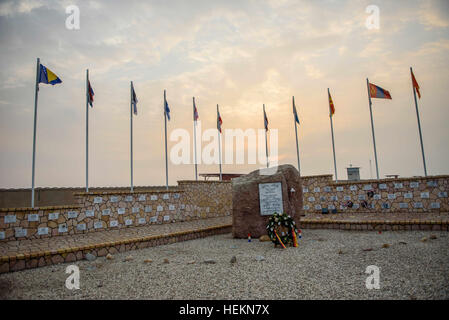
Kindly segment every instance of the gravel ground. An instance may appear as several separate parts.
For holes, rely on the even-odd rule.
[[[69,263],[4,274],[0,274],[0,299],[282,299],[449,299],[449,232],[399,231],[381,233],[332,230],[303,230],[303,239],[298,248],[279,249],[273,247],[272,243],[234,239],[228,234],[118,254],[111,261],[101,257],[91,262],[85,260],[74,263],[80,267],[80,290],[70,290],[65,287],[66,274],[65,270]],[[369,264],[380,267],[380,289],[368,290],[364,284],[368,275],[364,272]],[[236,263],[230,263],[232,256],[236,256]],[[217,263],[204,263],[211,258]],[[152,263],[145,263],[144,259],[153,259]],[[258,261],[257,256],[263,256],[264,260]],[[390,244],[389,248],[383,248],[383,244]],[[168,259],[170,263],[164,263],[163,259]],[[131,256],[134,260],[124,261]]]

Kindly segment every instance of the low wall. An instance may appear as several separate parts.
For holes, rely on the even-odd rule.
[[[76,205],[68,206],[57,206],[34,208],[6,208],[0,209],[0,241],[7,241],[21,239],[29,239],[46,238],[59,235],[76,234],[99,231],[107,229],[118,229],[153,224],[169,223],[197,219],[231,215],[232,208],[231,185],[230,181],[223,182],[217,181],[179,181],[178,187],[167,190],[138,191],[131,192],[127,191],[75,193]]]
[[[304,209],[306,213],[321,212],[324,207],[330,210],[335,209],[340,212],[365,212],[369,211],[378,212],[449,212],[448,192],[449,188],[449,175],[438,176],[390,179],[336,182],[332,180],[332,175],[322,175],[320,176],[303,177],[303,189]],[[348,200],[353,203],[352,209],[347,206]],[[367,207],[362,207],[364,203]]]

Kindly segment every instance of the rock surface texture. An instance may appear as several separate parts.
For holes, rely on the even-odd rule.
[[[298,226],[303,209],[301,179],[297,169],[291,165],[282,165],[274,168],[253,171],[247,175],[232,179],[233,226],[233,236],[236,238],[247,238],[249,233],[254,238],[267,234],[266,228],[270,215],[261,215],[260,211],[259,192],[259,183],[270,183],[281,182],[282,186],[282,197],[284,213],[286,213],[292,217]]]

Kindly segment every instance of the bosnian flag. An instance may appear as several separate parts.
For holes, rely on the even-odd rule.
[[[131,96],[131,103],[133,106],[133,111],[136,116],[137,114],[137,102],[138,102],[136,94],[134,90],[134,88],[132,82],[131,83],[131,87],[132,91]]]
[[[370,93],[371,98],[391,99],[392,99],[390,93],[386,90],[373,84],[369,83]]]
[[[93,106],[94,96],[94,92],[92,88],[89,79],[88,82],[88,94],[87,92],[88,105],[89,103],[92,108]]]
[[[222,130],[221,129],[222,121],[219,111],[218,106],[218,105],[217,106],[217,128],[221,134]]]
[[[294,97],[293,99],[293,112],[295,121],[299,124],[300,124],[300,123],[296,109],[295,103],[294,101]]]
[[[270,130],[268,128],[268,120],[265,110],[265,105],[264,107],[264,111],[263,109],[264,113],[264,123],[265,129],[266,131]]]
[[[169,121],[170,121],[170,109],[166,100],[165,101],[164,112],[166,115]]]
[[[196,121],[199,119],[198,111],[194,100],[194,109],[193,116],[193,120]]]

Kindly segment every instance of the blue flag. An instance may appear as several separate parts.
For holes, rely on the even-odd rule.
[[[165,104],[164,111],[169,121],[170,121],[170,109],[166,100],[165,99]]]
[[[132,92],[131,103],[133,107],[133,112],[136,116],[137,114],[137,102],[138,102],[136,94],[134,90],[134,88],[132,84],[131,85]]]

